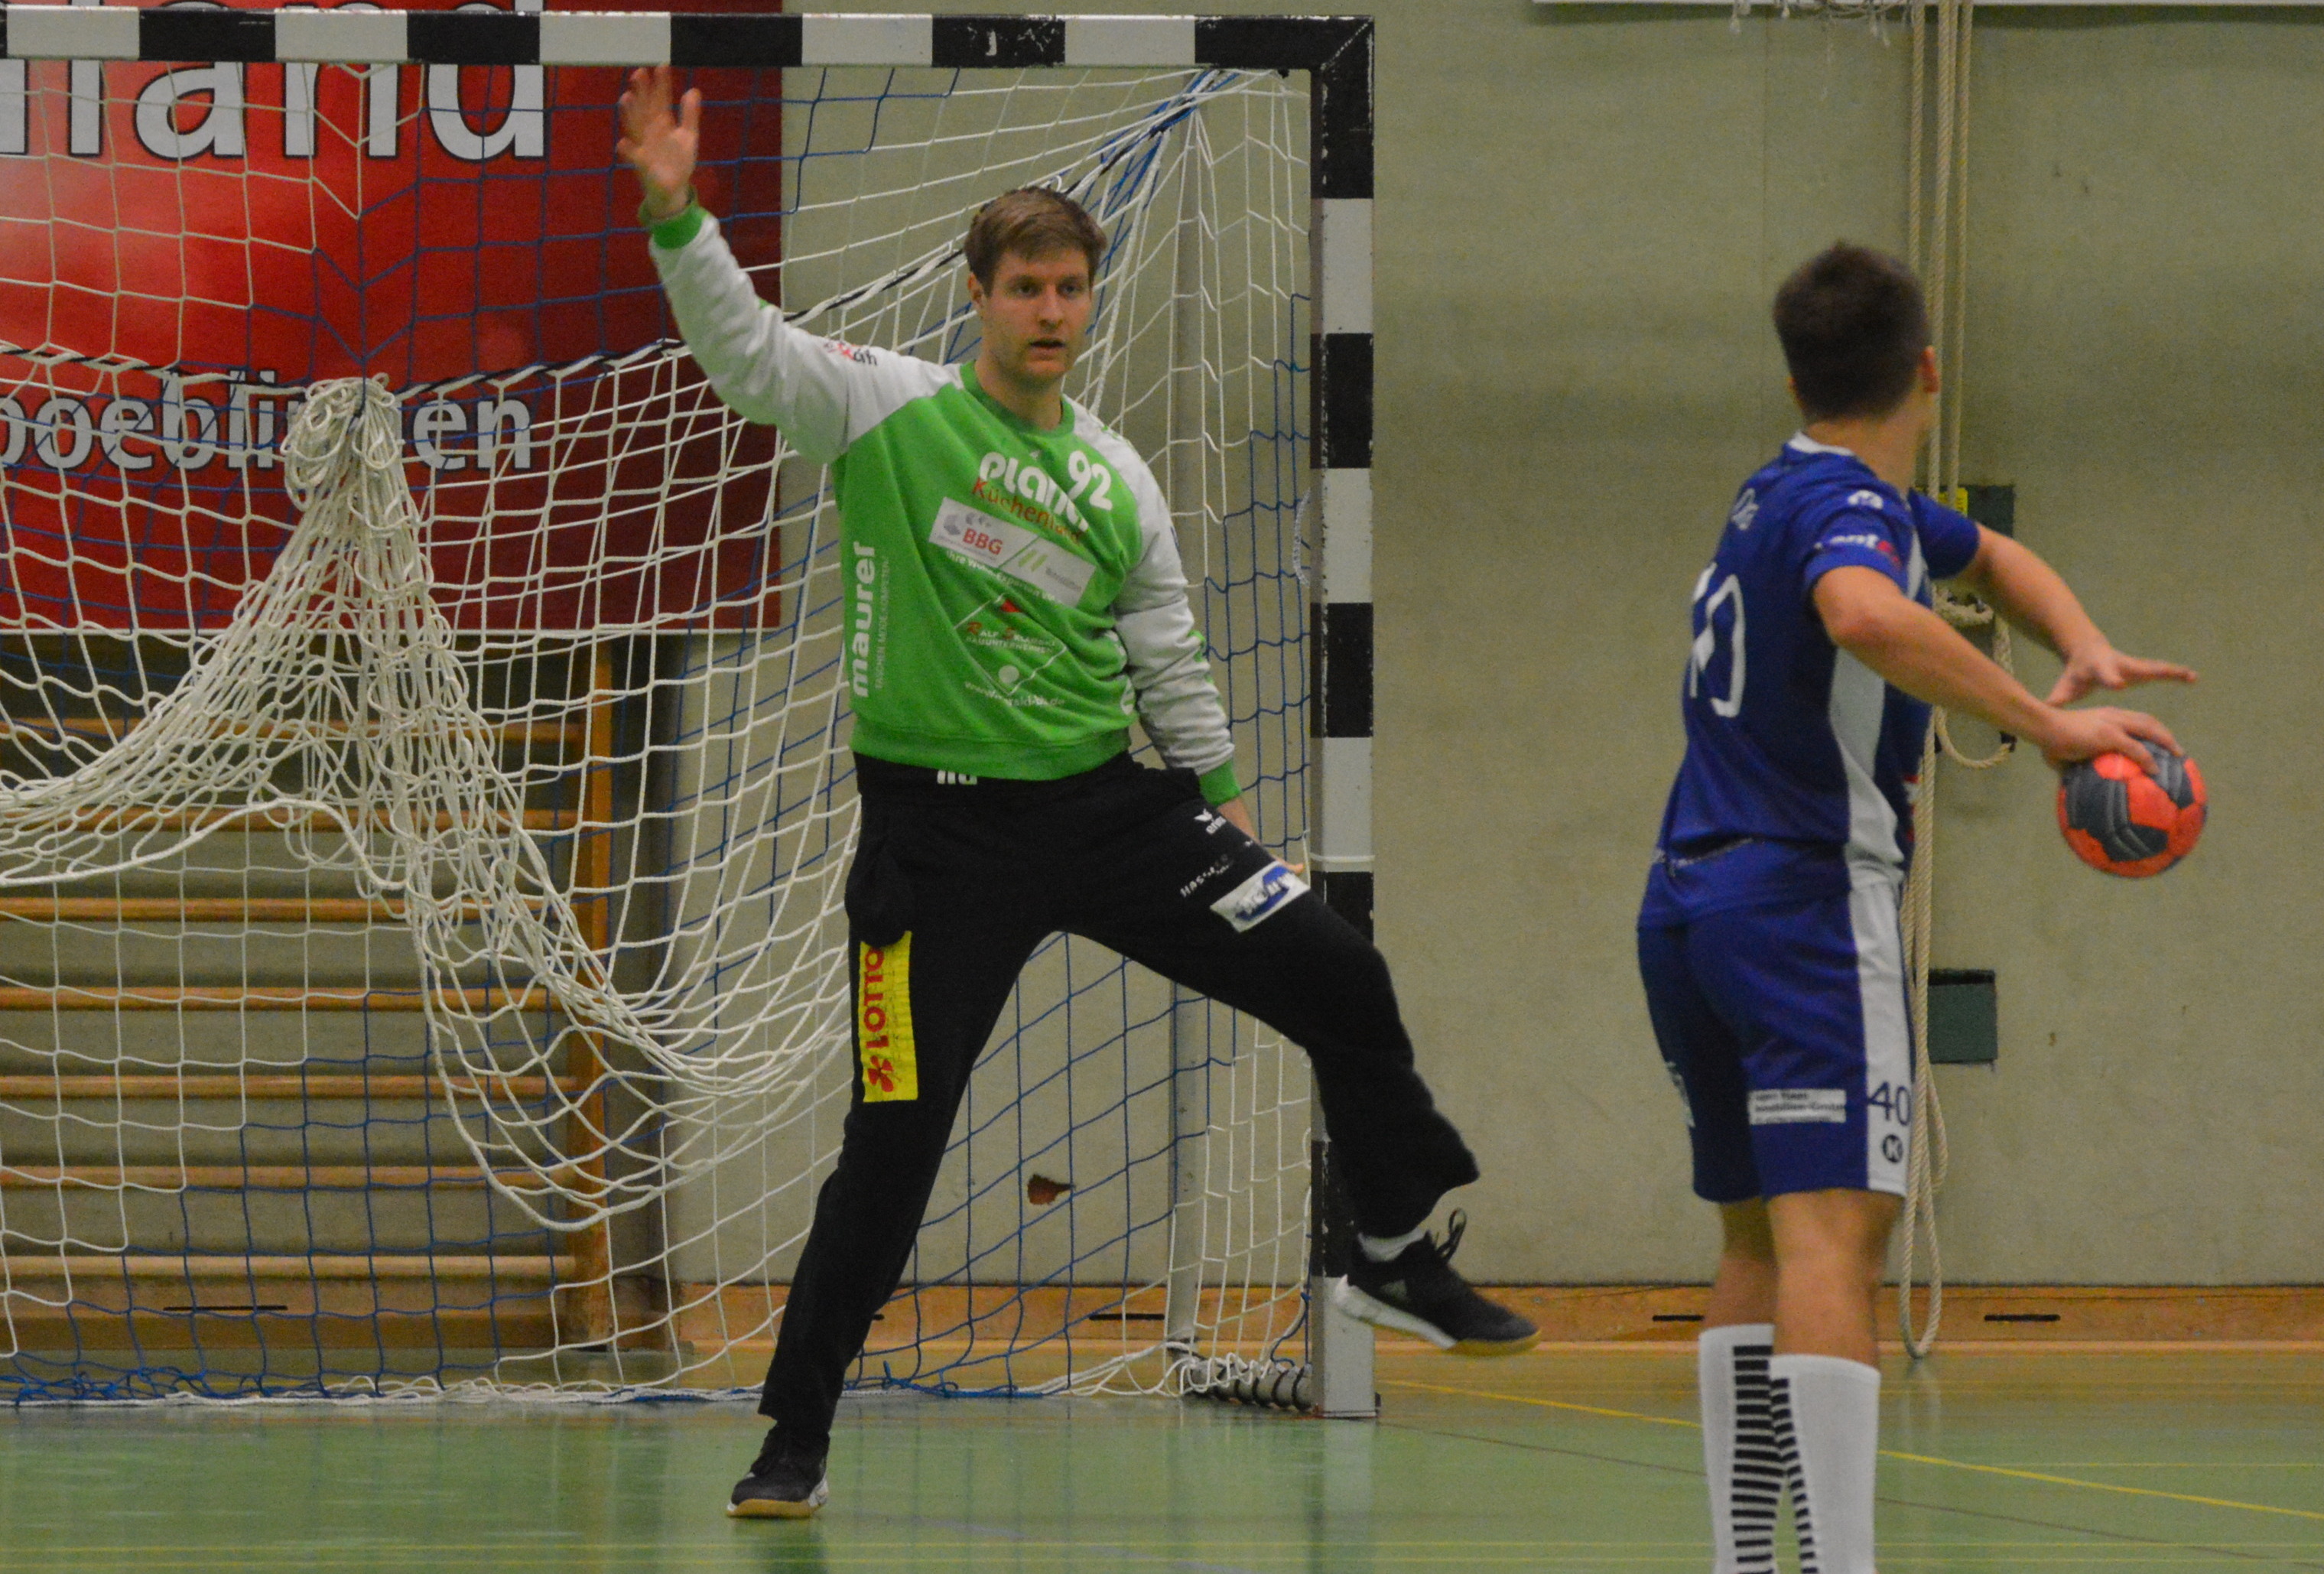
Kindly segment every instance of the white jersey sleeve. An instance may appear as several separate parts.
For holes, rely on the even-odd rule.
[[[1144,551],[1123,583],[1112,607],[1141,723],[1167,764],[1204,774],[1233,759],[1234,750],[1224,711],[1208,669],[1203,639],[1195,627],[1167,501],[1145,461],[1129,443],[1076,407],[1077,420],[1087,420],[1097,434],[1089,439],[1129,486],[1137,503]]]
[[[795,451],[812,462],[827,465],[898,408],[951,382],[951,371],[912,356],[860,347],[807,333],[787,323],[778,309],[761,298],[724,240],[715,218],[705,214],[696,232],[680,246],[649,245],[681,335],[721,399],[751,421],[776,426]]]

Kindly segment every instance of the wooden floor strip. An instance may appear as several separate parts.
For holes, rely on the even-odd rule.
[[[278,804],[256,804],[169,810],[154,806],[97,807],[75,810],[62,818],[62,824],[90,833],[174,829],[207,829],[249,821],[261,822],[248,829],[260,833],[290,829],[334,832],[340,829],[340,818],[321,811],[288,810]],[[571,810],[525,810],[520,816],[521,829],[556,831],[574,829],[579,817]],[[473,825],[497,831],[511,829],[506,816],[479,818],[438,812],[426,821],[433,830],[447,830]],[[383,811],[369,815],[370,829],[389,829],[392,820]]]
[[[68,1188],[106,1189],[261,1190],[363,1190],[374,1187],[481,1189],[488,1183],[485,1171],[474,1166],[204,1166],[200,1165],[58,1166],[0,1165],[0,1189],[23,1190]],[[500,1185],[512,1190],[546,1190],[564,1174],[546,1175],[529,1171],[495,1171]]]
[[[105,986],[67,986],[53,987],[0,987],[0,1011],[99,1011],[421,1012],[427,1004],[421,992],[350,988],[249,986],[125,987]],[[438,991],[436,998],[445,1008],[466,1012],[490,1011],[540,1014],[551,1008],[548,990],[530,986],[521,990],[475,988]]]
[[[244,1279],[305,1281],[400,1281],[493,1278],[530,1281],[577,1278],[579,1260],[573,1256],[512,1255],[507,1256],[346,1254],[262,1256],[124,1255],[51,1256],[12,1254],[0,1258],[0,1282],[81,1276],[143,1279]]]
[[[197,922],[401,924],[408,919],[406,903],[349,898],[0,897],[0,918],[42,922],[193,923]],[[456,904],[462,921],[474,921],[483,910],[471,903]],[[535,897],[526,904],[537,910],[544,903]]]
[[[208,736],[230,739],[284,738],[298,742],[350,740],[357,736],[380,736],[389,730],[388,724],[377,722],[361,724],[220,719],[208,727]],[[0,718],[0,739],[20,732],[47,743],[69,736],[119,740],[145,725],[147,717]],[[514,721],[486,725],[482,731],[507,742],[570,744],[586,741],[587,723],[584,721]]]
[[[256,1074],[0,1076],[0,1099],[42,1102],[64,1099],[219,1099],[238,1097],[268,1100],[325,1099],[433,1099],[443,1096],[444,1081],[431,1075]],[[582,1078],[521,1076],[454,1079],[451,1088],[465,1097],[523,1101],[545,1099],[552,1090],[571,1097],[584,1092],[588,1085]]]

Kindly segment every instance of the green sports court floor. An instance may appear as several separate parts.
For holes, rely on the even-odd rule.
[[[719,1508],[761,1430],[744,1404],[657,1403],[579,1409],[472,1404],[29,1410],[0,1414],[0,1570],[1707,1570],[1689,1352],[1567,1349],[1489,1363],[1384,1352],[1380,1422],[1326,1422],[1204,1404],[1129,1399],[985,1401],[880,1397],[844,1407],[832,1459],[833,1504],[813,1523],[727,1522]],[[2286,1352],[2011,1352],[1945,1354],[1916,1373],[1891,1365],[1881,1474],[1882,1571],[2324,1569],[2324,1355]]]

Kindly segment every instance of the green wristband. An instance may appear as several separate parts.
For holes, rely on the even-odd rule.
[[[651,245],[664,250],[677,250],[690,243],[700,231],[709,216],[689,192],[687,206],[678,214],[657,221],[649,217],[641,204],[639,215],[640,222],[647,226]]]
[[[1240,792],[1234,762],[1231,759],[1200,776],[1199,784],[1206,802],[1213,806],[1223,804],[1240,796]]]

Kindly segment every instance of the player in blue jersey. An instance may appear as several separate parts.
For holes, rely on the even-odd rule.
[[[1699,1358],[1718,1574],[1773,1573],[1776,1501],[1788,1482],[1804,1566],[1824,1574],[1874,1574],[1872,1521],[1879,1385],[1872,1310],[1913,1140],[1913,1054],[1897,914],[1910,845],[1909,803],[1931,702],[1971,714],[2036,745],[2053,764],[2176,743],[2152,716],[2115,708],[2063,708],[2093,691],[2195,674],[2116,652],[2057,574],[2025,548],[1909,489],[1917,454],[1935,416],[1940,378],[1919,284],[1894,258],[1840,244],[1806,262],[1778,291],[1774,313],[1804,428],[1738,493],[1711,561],[1695,586],[1683,699],[1687,749],[1671,795],[1638,924],[1639,961],[1654,1029],[1691,1125],[1695,1191],[1721,1209],[1723,1245]],[[2065,662],[2047,700],[2036,699],[1931,610],[1931,580],[1958,578]]]

